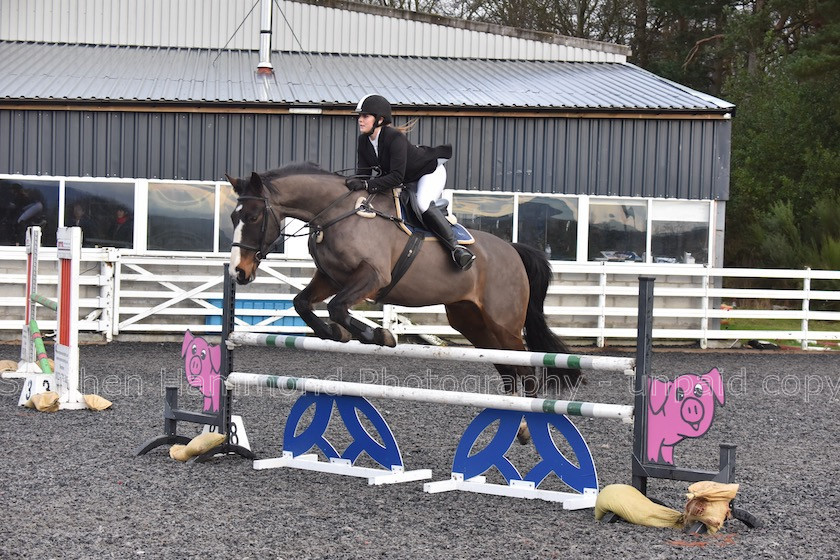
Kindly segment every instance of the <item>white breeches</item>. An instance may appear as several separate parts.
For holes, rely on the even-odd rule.
[[[423,176],[418,181],[416,197],[419,208],[421,212],[425,212],[434,201],[440,198],[445,186],[447,176],[444,164],[447,160],[443,159],[439,159],[437,168],[433,172]]]

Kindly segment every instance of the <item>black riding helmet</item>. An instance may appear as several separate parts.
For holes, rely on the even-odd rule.
[[[377,126],[384,126],[392,122],[391,105],[382,95],[370,94],[362,98],[358,103],[354,111],[357,114],[370,114],[374,116],[377,122]],[[382,120],[381,125],[378,124],[380,116]]]

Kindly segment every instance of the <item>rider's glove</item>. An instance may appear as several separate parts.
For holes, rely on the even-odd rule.
[[[356,178],[348,178],[346,181],[346,185],[348,189],[355,191],[362,190],[367,190],[368,186],[367,181],[362,179]]]

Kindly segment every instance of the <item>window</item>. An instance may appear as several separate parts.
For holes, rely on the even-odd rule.
[[[27,226],[40,226],[42,230],[42,244],[56,246],[56,232],[58,225],[59,181],[50,181],[15,179],[0,179],[0,245],[24,246]]]
[[[71,181],[65,181],[65,211],[64,222],[66,226],[81,226],[83,231],[83,247],[99,246],[109,246],[121,248],[132,248],[134,239],[134,183]]]
[[[520,195],[519,200],[518,225],[518,241],[544,251],[550,260],[575,260],[577,243],[577,220],[578,208],[576,199],[542,196],[532,196]]]
[[[148,225],[147,248],[151,250],[192,251],[213,251],[214,237],[215,186],[177,183],[148,183]]]
[[[652,233],[651,250],[654,262],[665,263],[690,263],[708,264],[709,216],[709,203],[703,202],[673,201],[653,201],[652,212]]]
[[[237,196],[230,184],[224,183],[220,190],[220,202],[219,206],[220,210],[219,223],[219,252],[229,252],[231,248],[233,233],[233,225],[230,216],[237,204]]]
[[[464,227],[491,233],[507,241],[512,241],[513,223],[513,196],[469,194],[454,193],[452,211]]]
[[[592,199],[590,203],[590,220],[589,229],[588,260],[603,261],[632,261],[643,262],[645,258],[647,227],[647,203],[642,201],[613,201]]]

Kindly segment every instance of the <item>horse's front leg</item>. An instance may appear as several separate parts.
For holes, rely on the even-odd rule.
[[[317,337],[324,339],[345,342],[350,341],[350,334],[346,329],[335,323],[329,324],[317,316],[313,311],[314,305],[335,294],[337,290],[333,286],[329,279],[319,271],[316,271],[311,281],[293,300],[294,308],[300,317],[314,332]]]
[[[329,315],[332,321],[344,327],[361,342],[368,344],[374,344],[392,347],[396,346],[396,339],[389,330],[378,327],[372,327],[350,315],[349,309],[360,302],[366,297],[373,294],[382,287],[380,276],[372,266],[366,262],[362,262],[346,281],[344,286],[327,305]]]

